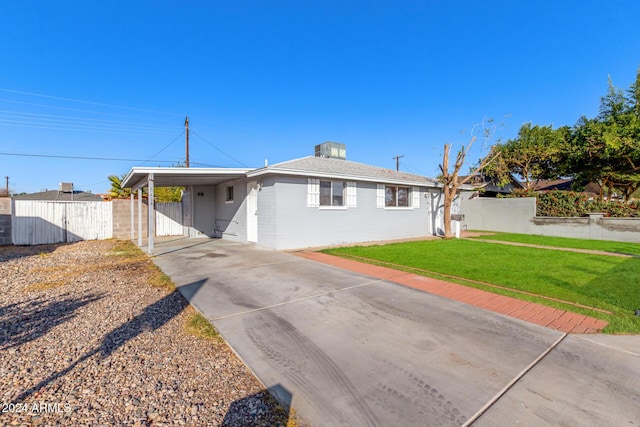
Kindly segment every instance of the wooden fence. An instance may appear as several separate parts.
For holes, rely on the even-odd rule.
[[[13,200],[11,212],[11,233],[12,243],[16,245],[29,245],[70,242],[76,242],[82,240],[99,240],[113,238],[113,207],[111,202],[94,202],[86,201],[80,202]],[[182,204],[178,202],[156,204],[156,236],[162,236],[183,235]]]
[[[51,243],[74,242],[85,240],[107,239],[112,237],[112,207],[110,203],[98,202],[59,202],[20,200],[14,200],[12,210],[12,240],[14,245],[31,245]]]
[[[184,234],[182,202],[155,202],[156,216],[156,236],[175,236]]]

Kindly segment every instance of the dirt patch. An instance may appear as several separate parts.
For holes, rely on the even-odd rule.
[[[281,408],[250,371],[221,339],[209,339],[213,333],[208,330],[203,338],[190,334],[185,327],[197,314],[144,254],[126,243],[115,241],[94,241],[71,244],[27,247],[0,246],[0,402],[5,410],[0,416],[0,425],[115,425],[152,426],[175,425],[283,426],[291,422],[289,414]]]

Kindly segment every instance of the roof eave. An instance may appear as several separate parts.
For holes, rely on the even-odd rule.
[[[384,183],[418,186],[437,188],[441,188],[443,185],[435,181],[427,181],[410,180],[391,178],[374,177],[359,175],[341,174],[337,173],[314,171],[295,169],[286,169],[267,167],[254,170],[247,173],[247,177],[251,178],[266,175],[282,175],[301,176],[325,178],[341,179],[358,181]]]
[[[154,167],[146,168],[134,167],[125,177],[120,184],[124,188],[130,188],[134,191],[147,185],[149,175],[154,174],[165,176],[178,176],[193,175],[194,178],[200,176],[206,175],[211,176],[229,176],[229,180],[245,178],[251,169],[247,168],[170,168]]]

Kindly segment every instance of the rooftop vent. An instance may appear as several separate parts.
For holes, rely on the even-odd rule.
[[[346,160],[346,145],[341,143],[333,142],[326,142],[315,146],[315,156],[318,157],[330,158]]]
[[[73,200],[74,188],[73,183],[64,182],[60,182],[59,187],[58,194],[56,198],[57,200],[61,193],[70,193],[71,195],[71,200]]]
[[[73,193],[73,183],[61,182],[59,185],[59,192],[66,193]]]

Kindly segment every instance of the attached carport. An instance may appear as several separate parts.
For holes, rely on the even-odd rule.
[[[152,256],[154,247],[155,225],[154,191],[155,187],[186,187],[192,196],[194,186],[203,185],[215,185],[237,179],[245,178],[247,173],[252,169],[238,168],[175,168],[153,167],[133,167],[121,182],[122,188],[131,188],[131,241],[135,240],[134,214],[135,208],[135,195],[137,191],[138,245],[143,246],[142,238],[143,234],[142,225],[142,197],[143,189],[147,187],[148,205],[148,253]],[[191,211],[193,212],[194,197],[190,197]],[[193,219],[189,218],[190,223],[182,225],[193,227]]]

